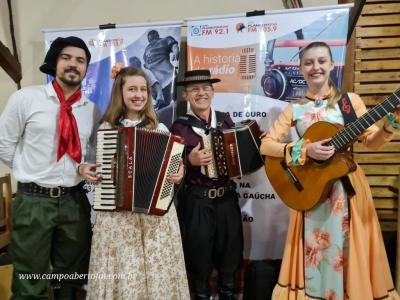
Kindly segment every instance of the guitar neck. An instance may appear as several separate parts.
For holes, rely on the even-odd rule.
[[[351,122],[333,136],[331,142],[328,144],[332,144],[335,148],[337,152],[345,149],[356,140],[358,136],[362,134],[365,130],[391,112],[395,111],[397,106],[400,105],[400,89],[397,89],[392,95],[388,96],[385,100],[368,111],[355,121]]]

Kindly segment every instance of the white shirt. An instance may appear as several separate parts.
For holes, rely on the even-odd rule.
[[[49,187],[60,186],[69,187],[76,185],[82,180],[77,173],[77,164],[68,154],[64,154],[57,163],[58,136],[57,131],[59,108],[59,101],[51,82],[46,85],[26,87],[12,94],[0,118],[0,160],[13,170],[14,177],[20,182],[33,182],[42,186]],[[76,120],[82,149],[82,162],[94,161],[94,149],[95,133],[98,126],[100,114],[95,105],[82,94],[81,99],[72,105],[72,111]]]
[[[205,129],[194,126],[191,126],[192,130],[204,140],[202,141],[207,141],[210,146],[212,142],[210,132],[206,134],[206,133]],[[212,128],[216,128],[217,126],[217,122],[215,110],[211,107],[210,106],[211,112],[211,118],[210,127]],[[195,117],[199,120],[201,121],[201,119],[194,113],[193,112],[189,106],[189,108],[187,114]],[[201,166],[200,169],[202,174],[207,175],[208,177],[206,170],[206,166]],[[214,178],[216,177],[211,177]]]
[[[140,123],[142,121],[140,120],[136,120],[124,119],[120,122],[123,127],[134,127]],[[158,129],[156,130],[169,132],[168,128],[162,123],[159,123],[157,128]],[[112,127],[110,123],[106,122],[105,122],[101,124],[99,129],[111,129]]]

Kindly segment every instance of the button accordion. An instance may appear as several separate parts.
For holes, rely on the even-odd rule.
[[[257,122],[253,120],[247,120],[236,124],[231,129],[211,129],[209,134],[203,137],[202,142],[203,149],[209,149],[213,155],[212,163],[205,167],[206,175],[211,178],[217,178],[227,176],[232,179],[238,177],[251,173],[263,166],[264,162],[259,150],[261,142],[260,138],[261,132]]]
[[[168,176],[178,171],[184,147],[183,138],[169,133],[141,128],[128,127],[124,128],[98,130],[97,139],[96,161],[102,165],[96,170],[102,174],[102,183],[95,188],[94,205],[94,210],[123,210],[162,216],[167,212],[173,200],[173,184],[169,182]]]

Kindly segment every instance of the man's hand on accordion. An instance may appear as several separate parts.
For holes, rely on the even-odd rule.
[[[212,161],[212,154],[210,150],[206,149],[200,149],[201,145],[199,142],[198,145],[192,149],[192,150],[188,156],[189,162],[194,166],[204,166],[210,164]]]
[[[170,174],[169,176],[169,180],[171,183],[178,184],[180,183],[184,175],[184,168],[182,160],[181,159],[179,167],[178,172],[174,174]]]
[[[89,183],[93,184],[97,184],[101,182],[101,174],[96,171],[97,167],[101,167],[101,164],[89,163],[87,164],[81,164],[79,165],[77,170],[80,177]]]

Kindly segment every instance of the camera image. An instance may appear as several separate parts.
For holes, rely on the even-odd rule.
[[[302,98],[305,96],[307,89],[307,84],[302,75],[300,74],[298,65],[287,63],[288,64],[281,63],[283,64],[274,64],[267,70],[265,72],[261,79],[261,83],[265,96],[275,99],[289,101]],[[341,78],[338,78],[338,74],[342,75],[342,70],[343,66],[335,66],[331,73],[331,79],[335,82],[341,82]]]
[[[307,89],[307,85],[303,77],[299,72],[299,68],[296,66],[288,64],[288,65],[281,64],[279,65],[272,65],[270,69],[266,71],[261,80],[261,85],[263,89],[265,96],[276,99],[285,100],[291,100],[303,97],[305,94]]]

